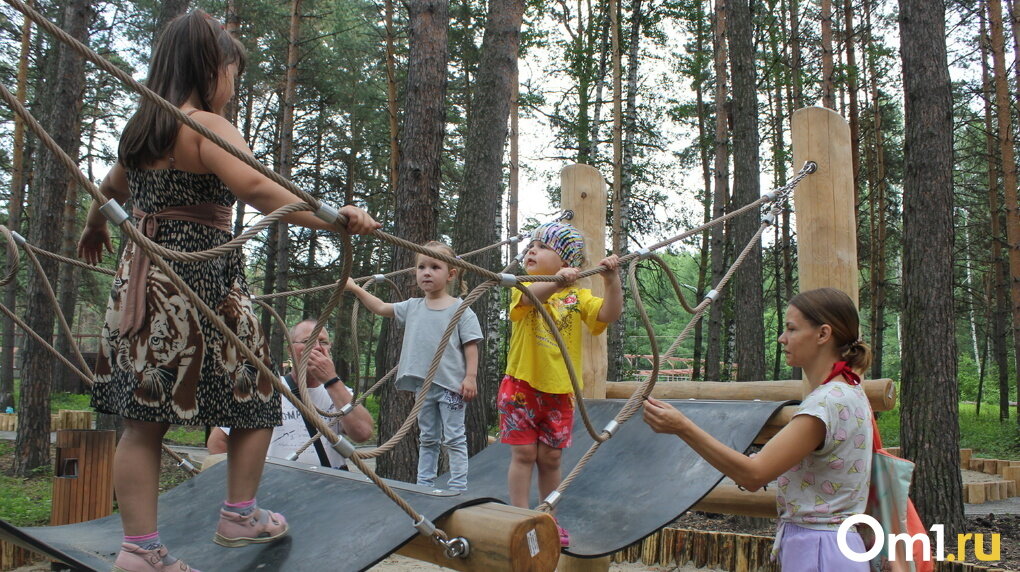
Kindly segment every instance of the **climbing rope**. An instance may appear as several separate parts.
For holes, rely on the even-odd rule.
[[[310,335],[314,340],[339,304],[352,264],[352,251],[345,218],[337,210],[315,198],[216,135],[18,0],[5,1],[58,39],[180,121],[290,192],[300,199],[267,214],[230,241],[204,251],[184,252],[166,248],[145,237],[133,224],[124,224],[129,218],[115,201],[108,201],[103,211],[151,260],[186,297],[259,372],[271,379],[276,390],[292,401],[309,423],[411,518],[419,532],[445,545],[448,550],[463,539],[450,539],[398,495],[364,461],[390,451],[412,429],[459,319],[475,301],[496,286],[516,288],[531,301],[551,331],[562,354],[567,355],[565,344],[549,313],[524,283],[565,281],[559,276],[517,276],[513,274],[520,257],[498,273],[466,261],[462,258],[523,240],[527,235],[519,235],[456,258],[375,229],[371,234],[384,241],[483,277],[484,281],[470,292],[449,322],[411,411],[397,432],[386,443],[369,450],[359,451],[341,435],[337,435],[323,417],[346,415],[395,373],[395,368],[340,412],[326,413],[310,405],[307,388],[307,363],[313,346],[308,344],[295,362],[297,396],[219,318],[173,270],[167,261],[194,262],[209,260],[240,249],[263,230],[291,213],[309,211],[334,226],[342,241],[341,278],[334,284],[252,298],[266,308],[265,300],[328,290],[333,291]],[[600,432],[593,427],[587,413],[578,380],[571,359],[564,360],[582,420],[594,443],[557,489],[538,508],[550,511],[603,442],[607,440],[638,410],[656,382],[660,361],[655,337],[641,301],[635,270],[640,260],[651,259],[666,272],[679,299],[692,318],[661,359],[669,359],[691,330],[774,220],[796,184],[815,169],[814,163],[807,163],[787,185],[725,215],[673,237],[621,257],[620,262],[628,265],[628,277],[641,318],[651,341],[654,356],[653,369],[610,424]],[[715,288],[695,307],[689,306],[671,269],[653,252],[766,204],[772,204],[770,213]],[[11,230],[0,225],[0,232],[7,241],[8,269],[0,285],[8,284],[16,275],[20,260],[19,246],[36,269],[56,310],[61,329],[71,342],[75,359],[88,371],[88,367],[59,308],[51,285],[37,257],[46,256],[58,261],[113,275],[113,271],[98,268],[33,247]],[[6,87],[0,84],[0,95],[81,185],[100,203],[105,198]],[[94,379],[58,352],[1,303],[0,310],[90,385]],[[366,286],[413,270],[406,269],[366,278]],[[609,270],[601,266],[580,272],[579,280]],[[190,464],[171,452],[188,470],[194,471]],[[274,318],[286,330],[281,317],[269,308]],[[357,320],[357,305],[352,318]]]

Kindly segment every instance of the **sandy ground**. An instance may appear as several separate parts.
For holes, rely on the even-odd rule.
[[[407,572],[448,570],[447,568],[425,563],[398,555],[394,555],[387,558],[370,570],[374,572]],[[671,567],[651,566],[639,563],[614,563],[609,566],[610,572],[637,572],[641,571],[660,572],[721,572],[720,570],[709,568],[696,568],[692,566],[675,566]]]

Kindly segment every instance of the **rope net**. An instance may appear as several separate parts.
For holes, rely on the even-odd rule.
[[[135,243],[246,360],[273,381],[275,389],[289,400],[318,433],[301,447],[297,455],[321,437],[365,474],[380,490],[406,513],[418,531],[449,547],[452,541],[378,476],[366,462],[391,450],[411,431],[435,377],[449,341],[463,313],[494,287],[513,287],[529,298],[551,331],[563,356],[569,354],[552,318],[523,282],[563,282],[559,276],[515,276],[523,251],[498,273],[463,260],[483,252],[526,241],[524,233],[455,258],[376,229],[371,234],[375,238],[438,260],[485,279],[468,293],[447,326],[410,412],[397,431],[381,446],[360,450],[332,429],[327,419],[345,416],[397,373],[395,367],[339,412],[325,412],[311,405],[307,384],[307,365],[313,346],[309,343],[294,364],[297,394],[260,360],[172,269],[166,261],[193,262],[209,260],[242,248],[259,233],[291,212],[310,211],[333,225],[342,242],[341,278],[333,283],[305,289],[252,297],[253,301],[269,311],[277,325],[287,332],[283,318],[266,302],[272,299],[327,291],[331,294],[308,337],[315,340],[340,303],[354,260],[344,216],[213,133],[19,0],[4,0],[22,14],[84,57],[263,175],[292,192],[296,201],[265,215],[228,242],[204,251],[184,252],[163,247],[142,234],[133,224],[125,224],[126,214],[113,220],[127,239]],[[784,186],[766,194],[755,201],[696,227],[619,258],[625,266],[636,310],[647,333],[653,358],[653,368],[607,426],[599,431],[592,424],[582,398],[579,378],[569,357],[564,359],[582,422],[593,443],[556,490],[537,508],[549,513],[603,443],[634,415],[655,385],[662,360],[670,358],[710,306],[783,209],[796,185],[816,168],[810,161]],[[656,252],[745,213],[761,213],[763,206],[767,210],[758,229],[713,289],[693,307],[688,303],[672,270]],[[39,261],[40,256],[110,276],[114,270],[100,268],[38,248],[7,227],[0,225],[7,252],[7,268],[0,285],[8,285],[18,274],[23,254],[32,264],[52,305],[61,331],[73,348],[72,357],[64,356],[1,302],[0,311],[89,386],[95,381],[58,303],[54,290]],[[680,303],[692,318],[662,356],[641,296],[636,268],[647,259],[664,271]],[[0,83],[0,97],[65,167],[75,181],[101,203],[106,200],[94,183],[82,173],[73,159],[58,146],[33,115]],[[391,278],[414,271],[408,268],[387,273],[353,279],[367,288],[380,282],[397,289]],[[163,450],[191,473],[199,471],[164,445]],[[358,304],[352,312],[354,352],[358,353],[357,325]],[[579,279],[610,270],[600,266],[580,272]],[[107,203],[112,212],[123,212],[113,199]],[[569,220],[573,215],[567,210],[555,220]]]

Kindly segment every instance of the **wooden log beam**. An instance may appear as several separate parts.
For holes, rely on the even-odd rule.
[[[749,400],[757,399],[772,401],[801,400],[801,380],[783,380],[785,381],[725,382],[669,382],[657,383],[653,389],[652,396],[661,399],[684,399]],[[864,388],[874,411],[887,411],[893,409],[896,403],[896,388],[891,379],[863,380]],[[606,384],[606,397],[613,399],[628,399],[638,388],[641,382],[613,382]]]
[[[396,552],[401,555],[461,571],[486,570],[551,571],[556,569],[560,554],[560,544],[557,529],[552,517],[544,513],[496,503],[486,503],[456,510],[446,517],[437,520],[436,525],[451,537],[464,537],[470,541],[470,552],[466,558],[450,558],[445,555],[443,547],[420,535],[411,540]]]
[[[719,485],[694,506],[692,510],[715,513],[767,518],[775,518],[777,515],[776,496],[774,487],[753,492],[739,490],[736,485],[723,483]]]

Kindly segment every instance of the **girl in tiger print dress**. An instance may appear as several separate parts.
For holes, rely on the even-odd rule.
[[[271,541],[286,535],[287,523],[283,516],[257,507],[255,499],[273,426],[280,424],[280,397],[273,389],[271,377],[260,372],[188,299],[183,291],[133,243],[126,248],[114,281],[102,336],[92,403],[97,410],[123,416],[125,428],[114,459],[114,483],[125,535],[113,569],[121,572],[190,571],[187,564],[171,556],[159,537],[156,514],[161,441],[170,424],[231,426],[226,496],[214,541],[229,547]],[[122,203],[131,198],[140,231],[160,245],[180,251],[202,251],[230,240],[231,206],[237,198],[265,214],[297,200],[291,193],[186,126],[145,98],[122,133],[117,162],[99,188],[104,195]],[[198,9],[169,23],[154,47],[147,86],[238,149],[251,153],[239,132],[221,113],[234,94],[234,80],[244,65],[244,49],[217,21]],[[206,262],[169,262],[169,266],[266,366],[271,366],[264,334],[252,311],[240,250]],[[78,246],[79,257],[96,264],[112,247],[106,221],[94,202]],[[367,233],[380,226],[361,209],[348,205],[339,210],[348,219],[347,232]],[[284,216],[285,221],[325,231],[337,229],[306,211]]]

